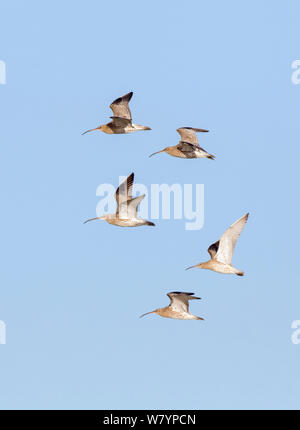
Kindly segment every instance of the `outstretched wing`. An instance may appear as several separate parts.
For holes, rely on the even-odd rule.
[[[118,98],[111,103],[110,108],[112,109],[114,116],[115,117],[119,118],[123,118],[131,121],[132,117],[131,116],[131,112],[129,108],[128,104],[132,97],[133,93],[134,92],[130,92],[130,93]]]
[[[118,209],[117,214],[119,218],[128,219],[136,219],[137,217],[138,206],[145,196],[145,194],[144,194],[129,200],[128,201],[121,204]]]
[[[211,257],[211,259],[213,259],[217,253],[219,246],[219,241],[216,242],[209,246],[208,250],[207,250]]]
[[[125,181],[121,183],[117,189],[115,194],[115,198],[117,202],[117,212],[118,212],[120,205],[132,199],[132,191],[134,180],[134,173],[131,173],[125,180]]]
[[[214,158],[214,156],[210,154],[198,145],[181,141],[180,142],[177,146],[178,150],[179,150],[184,154],[186,158]]]
[[[180,127],[182,128],[178,128],[177,131],[180,135],[181,136],[181,140],[184,142],[192,143],[193,144],[198,145],[198,139],[196,133],[197,132],[208,132],[208,130],[196,128],[188,127]]]
[[[112,125],[115,128],[119,128],[123,129],[127,126],[131,124],[131,120],[129,119],[118,117],[112,117],[111,116],[112,120],[108,125]]]
[[[232,257],[235,247],[237,241],[248,219],[249,213],[248,213],[242,217],[230,226],[223,234],[220,239],[218,249],[215,258],[220,262],[227,264],[231,264]]]
[[[178,150],[182,152],[186,158],[195,158],[195,151],[196,145],[194,144],[181,141],[180,142],[177,146]]]
[[[171,292],[166,295],[170,298],[170,306],[175,310],[179,312],[189,312],[189,300],[196,299],[201,299],[197,297],[193,297],[195,293],[181,292]]]

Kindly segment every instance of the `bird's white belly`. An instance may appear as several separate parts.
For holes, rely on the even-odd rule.
[[[228,264],[223,264],[225,263],[218,262],[216,269],[219,273],[226,274],[230,274],[235,273],[235,270],[232,265]]]
[[[184,312],[183,314],[182,312],[182,318],[185,319],[189,320],[191,319],[195,319],[195,318],[192,314]]]
[[[202,152],[196,151],[195,152],[195,158],[205,158],[205,157]]]
[[[177,319],[182,319],[187,320],[194,319],[194,316],[192,314],[185,312],[174,312],[172,316],[172,318]]]
[[[125,130],[122,132],[127,133],[131,133],[139,130],[134,124],[130,124],[126,126],[123,130]]]
[[[131,219],[121,218],[119,218],[112,221],[111,223],[108,219],[107,221],[112,224],[123,227],[133,227],[137,226],[142,225],[141,220]]]
[[[131,123],[133,124],[128,124],[124,129],[125,133],[131,133],[137,131],[143,130],[144,129],[143,126],[137,125],[139,124],[135,124]]]

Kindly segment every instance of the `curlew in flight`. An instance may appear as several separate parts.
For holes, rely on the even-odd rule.
[[[108,134],[119,134],[130,133],[141,130],[151,130],[151,128],[132,123],[131,111],[130,110],[128,104],[132,97],[133,91],[112,102],[110,106],[113,112],[112,121],[104,125],[100,125],[99,127],[85,131],[83,135],[91,131],[98,130]]]
[[[180,143],[174,146],[169,146],[162,150],[154,153],[149,156],[150,157],[161,152],[165,152],[173,156],[181,158],[205,158],[214,159],[215,157],[207,152],[199,146],[198,138],[197,137],[196,132],[208,132],[208,130],[189,127],[182,127],[177,129],[177,131],[181,137]]]
[[[134,179],[134,173],[131,173],[124,182],[120,184],[116,191],[115,196],[117,203],[117,209],[115,214],[109,214],[98,217],[93,218],[86,221],[84,223],[94,220],[106,220],[110,224],[111,224],[123,227],[135,227],[144,225],[155,226],[155,224],[149,221],[139,218],[137,215],[138,206],[145,196],[146,195],[141,195],[135,198],[132,197],[132,191]]]
[[[239,276],[243,276],[244,272],[239,270],[232,266],[231,262],[236,243],[248,219],[249,213],[247,213],[228,228],[218,241],[209,246],[208,251],[211,257],[209,261],[198,264],[187,268],[186,270],[196,267],[204,269],[208,269],[219,273],[226,274],[235,274]]]
[[[170,298],[170,304],[163,308],[159,308],[151,312],[147,312],[139,317],[141,318],[146,315],[154,313],[166,318],[181,319],[191,320],[189,319],[199,320],[203,320],[203,318],[194,315],[189,312],[189,300],[200,299],[199,297],[193,297],[194,293],[184,292],[171,292],[166,295]]]

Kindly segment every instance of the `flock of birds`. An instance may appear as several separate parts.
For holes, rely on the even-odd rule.
[[[207,251],[210,255],[210,260],[188,267],[186,270],[197,267],[203,269],[208,269],[223,274],[235,274],[239,276],[243,276],[244,272],[236,268],[231,263],[236,243],[248,219],[249,213],[247,213],[231,225],[223,234],[219,240],[210,245]],[[117,204],[117,209],[115,213],[89,219],[85,223],[95,220],[104,220],[111,224],[123,227],[135,227],[144,225],[155,226],[155,224],[151,222],[138,217],[138,206],[145,196],[132,197],[132,193],[134,181],[134,173],[131,173],[124,182],[120,184],[116,191],[115,196]],[[143,130],[151,130],[150,127],[140,125],[132,123],[132,118],[129,103],[134,93],[130,92],[112,102],[110,106],[113,112],[112,120],[108,123],[86,131],[83,134],[93,131],[98,130],[108,134],[123,134]],[[164,152],[176,157],[183,158],[205,158],[212,159],[216,158],[200,147],[196,133],[199,132],[208,132],[208,130],[190,127],[181,127],[176,130],[180,135],[181,139],[179,144],[167,147],[150,155],[150,157],[156,154]],[[167,294],[170,300],[170,305],[141,315],[141,317],[154,313],[166,318],[203,320],[203,318],[194,315],[189,312],[189,300],[200,299],[194,296],[194,293],[184,292],[171,292]]]

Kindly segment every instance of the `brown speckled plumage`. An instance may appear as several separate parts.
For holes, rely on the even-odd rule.
[[[177,292],[171,292],[166,295],[170,298],[170,303],[168,306],[154,310],[155,311],[148,312],[140,316],[142,317],[146,315],[154,313],[158,315],[166,318],[181,319],[186,319],[203,320],[203,318],[194,315],[189,312],[189,300],[199,300],[200,298],[194,296],[194,293],[182,292],[175,291]]]
[[[109,214],[98,217],[93,218],[88,220],[83,223],[86,223],[95,220],[104,220],[111,224],[118,226],[125,227],[135,227],[145,225],[151,226],[155,226],[155,224],[149,221],[139,218],[137,214],[139,203],[144,199],[145,195],[141,195],[137,197],[133,198],[132,195],[132,191],[134,180],[134,173],[131,173],[119,186],[116,191],[115,197],[117,204],[117,209],[115,214]]]
[[[245,273],[235,268],[231,263],[232,258],[236,243],[248,219],[249,212],[230,226],[223,234],[219,240],[209,246],[208,251],[211,257],[211,260],[186,268],[189,269],[196,267],[204,269],[208,269],[219,273],[228,274],[235,274],[242,277]]]
[[[131,92],[121,97],[118,98],[111,103],[110,107],[113,112],[112,121],[108,123],[92,129],[85,131],[83,135],[91,131],[98,130],[108,134],[123,134],[130,133],[141,130],[151,130],[151,128],[132,123],[131,112],[129,106],[129,102],[132,98],[133,92]]]
[[[205,158],[214,159],[215,157],[211,154],[207,153],[204,149],[200,147],[198,143],[197,132],[208,132],[208,130],[189,127],[182,127],[177,129],[177,131],[181,137],[179,144],[173,146],[169,146],[160,151],[153,153],[149,157],[159,153],[164,152],[175,157],[182,158],[190,159],[195,158]]]

